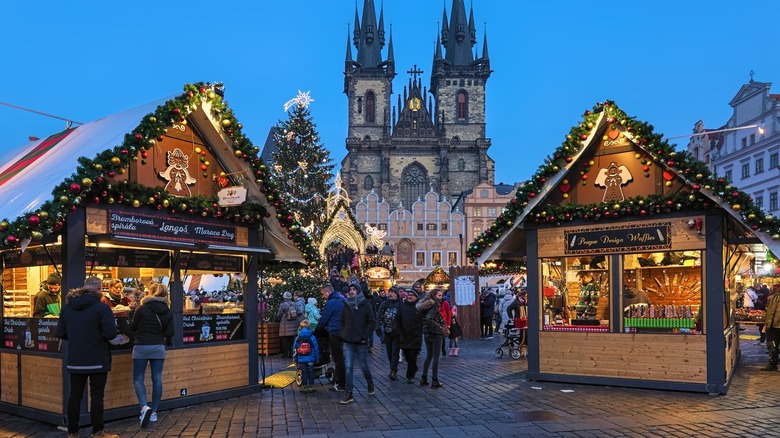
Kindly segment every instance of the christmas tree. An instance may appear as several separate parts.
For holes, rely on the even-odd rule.
[[[276,179],[282,198],[298,216],[299,221],[316,242],[320,232],[320,225],[324,218],[322,214],[325,210],[327,194],[333,168],[328,151],[319,142],[319,137],[309,109],[311,99],[308,92],[304,93],[299,92],[298,96],[285,104],[285,111],[289,111],[287,120],[281,121],[276,126],[275,144],[277,149],[273,154],[272,176]]]

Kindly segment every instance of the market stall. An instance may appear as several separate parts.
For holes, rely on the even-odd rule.
[[[706,166],[686,153],[676,151],[652,131],[652,127],[629,117],[610,102],[585,113],[583,122],[573,128],[564,143],[521,189],[490,229],[469,246],[469,256],[484,264],[487,260],[527,257],[528,270],[529,312],[529,379],[657,388],[725,394],[740,356],[739,339],[734,316],[736,275],[752,263],[746,244],[763,242],[777,251],[780,223],[754,206],[748,195],[731,186],[729,182],[711,175]]]
[[[223,99],[219,85],[199,84],[185,86],[184,93],[92,122],[29,145],[0,170],[0,197],[12,200],[0,208],[0,257],[2,261],[2,308],[3,341],[0,358],[0,410],[56,424],[63,424],[69,383],[63,364],[67,360],[65,344],[56,337],[57,311],[67,290],[81,286],[87,276],[121,281],[123,289],[113,308],[117,326],[128,342],[113,347],[113,367],[106,386],[105,419],[137,415],[138,409],[132,383],[132,333],[128,328],[129,310],[152,281],[168,284],[176,334],[169,344],[163,377],[164,389],[162,410],[243,394],[258,390],[257,323],[258,266],[271,258],[307,263],[318,256],[309,239],[291,219],[285,207],[274,200],[274,182],[266,180],[265,167]],[[55,312],[41,316],[33,309],[43,283],[53,273],[62,275],[62,291],[52,302]],[[90,422],[85,408],[82,422]]]

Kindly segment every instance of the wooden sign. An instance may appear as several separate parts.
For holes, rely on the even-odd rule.
[[[187,220],[175,217],[150,215],[141,213],[118,211],[109,211],[109,229],[112,234],[122,236],[140,237],[155,240],[198,243],[199,242],[226,244],[236,244],[236,229],[232,226],[221,224],[215,224],[192,220]]]
[[[615,226],[594,227],[564,231],[564,254],[597,254],[621,252],[651,252],[661,250],[667,250],[671,248],[671,222],[649,224],[634,224]]]

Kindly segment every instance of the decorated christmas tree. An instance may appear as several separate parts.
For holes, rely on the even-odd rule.
[[[319,137],[309,109],[309,104],[313,101],[308,94],[299,92],[298,96],[285,104],[285,111],[288,111],[288,119],[277,124],[275,143],[277,149],[273,155],[272,175],[276,180],[283,200],[289,205],[312,238],[316,241],[321,231],[320,226],[325,217],[321,215],[325,210],[326,200],[333,167],[328,151],[319,142]]]

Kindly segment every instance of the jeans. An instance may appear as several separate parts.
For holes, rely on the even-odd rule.
[[[407,364],[406,379],[413,379],[418,371],[417,360],[420,350],[416,349],[404,349],[403,352]]]
[[[400,352],[400,336],[398,335],[385,334],[384,336],[387,355],[390,366],[390,370],[397,373],[399,360]]]
[[[162,396],[162,374],[164,359],[133,359],[133,384],[137,398],[141,407],[147,406],[147,394],[144,381],[147,362],[151,362],[152,396],[152,403],[151,408],[153,412],[157,412]]]
[[[79,426],[80,409],[82,400],[87,382],[89,379],[90,395],[90,414],[93,434],[100,432],[104,429],[103,415],[104,411],[104,392],[107,380],[107,372],[102,373],[88,374],[70,374],[70,391],[67,408],[68,428],[68,434],[78,434]]]
[[[329,336],[330,350],[335,367],[334,383],[339,386],[343,387],[346,381],[345,372],[344,343],[341,337],[337,335],[331,334]]]
[[[432,361],[432,380],[438,380],[438,363],[443,341],[443,336],[439,334],[425,334],[426,356],[423,366],[423,377],[427,377],[428,369]]]
[[[301,376],[302,380],[300,385],[304,387],[307,386],[314,386],[314,362],[299,362],[298,365],[301,372]]]
[[[778,361],[778,357],[779,353],[778,349],[778,345],[780,342],[780,328],[774,328],[766,327],[766,337],[767,347],[769,351],[769,364],[777,367]]]
[[[362,344],[346,343],[343,344],[343,350],[345,362],[346,374],[346,391],[351,393],[353,389],[353,372],[355,361],[356,359],[361,369],[364,377],[367,383],[373,383],[372,376],[367,361],[367,344]]]

